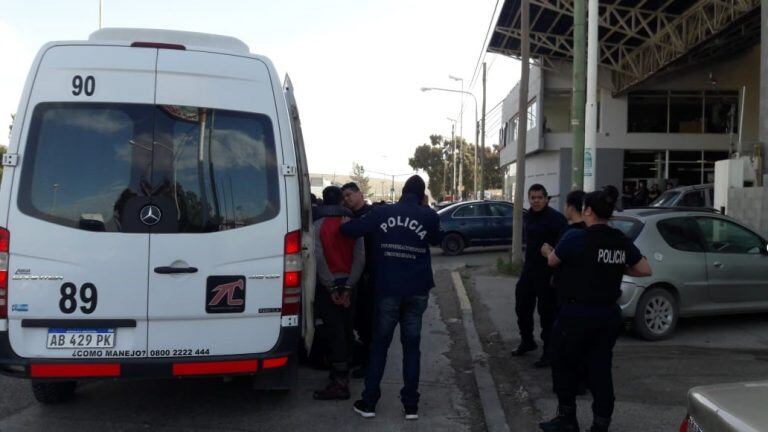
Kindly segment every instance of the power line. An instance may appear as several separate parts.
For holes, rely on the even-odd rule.
[[[488,38],[489,34],[494,22],[494,18],[496,17],[496,13],[499,4],[499,0],[497,0],[487,29],[486,34],[484,38],[483,43],[473,74],[472,78],[470,81],[469,88],[473,88],[473,86],[478,75],[480,65],[484,61],[486,52],[486,47],[488,42]]]

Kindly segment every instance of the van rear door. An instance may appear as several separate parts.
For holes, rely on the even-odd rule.
[[[149,202],[144,186],[151,183],[151,152],[156,50],[73,45],[51,47],[44,54],[34,79],[19,145],[20,165],[14,172],[8,226],[11,235],[9,266],[9,325],[11,346],[18,356],[30,358],[137,357],[146,355],[146,320],[149,237],[147,227],[138,221],[139,210]]]
[[[281,328],[284,241],[287,231],[285,185],[278,169],[282,160],[282,145],[277,120],[275,97],[268,70],[263,62],[251,58],[181,50],[160,50],[158,54],[156,101],[158,108],[155,125],[156,137],[153,171],[161,186],[153,194],[153,203],[163,216],[150,235],[148,320],[148,350],[151,357],[247,354],[269,351],[277,343]]]

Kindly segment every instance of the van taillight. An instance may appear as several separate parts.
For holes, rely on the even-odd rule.
[[[9,243],[10,235],[8,230],[0,228],[0,319],[7,318],[8,312],[8,271],[9,249]]]
[[[293,326],[298,325],[298,317],[301,307],[302,282],[301,231],[289,232],[285,237],[284,257],[283,292],[282,311],[283,321],[283,325]]]

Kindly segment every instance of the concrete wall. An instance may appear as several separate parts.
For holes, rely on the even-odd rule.
[[[596,184],[597,188],[607,185],[614,185],[621,191],[622,187],[623,173],[624,151],[620,149],[598,149],[597,153],[598,167],[596,175]],[[563,201],[571,187],[572,157],[572,149],[568,148],[564,148],[559,151],[560,157],[560,161],[559,190]]]
[[[764,239],[768,239],[768,187],[752,187],[750,188],[730,188],[728,195],[728,215],[746,224],[758,232]]]

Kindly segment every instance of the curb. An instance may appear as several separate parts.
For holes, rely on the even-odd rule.
[[[451,276],[462,314],[462,320],[466,335],[471,356],[473,361],[474,375],[480,397],[487,430],[491,432],[506,432],[510,431],[487,360],[488,356],[484,351],[474,323],[474,319],[471,304],[458,272],[452,271]]]

